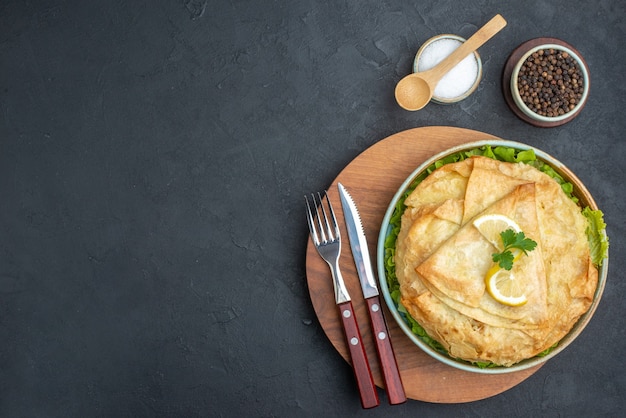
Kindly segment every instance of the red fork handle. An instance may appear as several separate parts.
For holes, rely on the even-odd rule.
[[[372,330],[383,374],[385,384],[385,388],[388,396],[389,403],[393,405],[404,403],[407,399],[403,386],[397,363],[393,350],[381,303],[379,296],[375,296],[366,299],[370,316]]]
[[[351,356],[352,364],[360,395],[362,407],[367,409],[375,407],[379,405],[378,394],[368,362],[367,357],[356,319],[353,307],[351,301],[338,304],[340,314],[343,324],[347,343]]]

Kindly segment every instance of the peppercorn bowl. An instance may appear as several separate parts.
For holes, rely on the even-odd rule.
[[[585,63],[579,53],[562,44],[550,43],[535,46],[522,55],[512,70],[510,81],[510,92],[515,106],[530,120],[542,123],[562,124],[576,117],[584,106],[589,94],[589,74]]]

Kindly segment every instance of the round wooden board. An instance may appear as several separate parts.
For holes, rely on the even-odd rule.
[[[342,236],[347,237],[337,186],[339,181],[348,189],[358,206],[368,241],[371,259],[375,261],[377,241],[382,221],[387,208],[396,191],[407,177],[426,159],[453,146],[468,142],[487,139],[501,139],[488,134],[467,129],[447,127],[423,127],[400,132],[380,141],[355,158],[338,176],[328,188],[328,194],[335,209]],[[462,371],[443,364],[426,354],[409,339],[395,322],[386,306],[385,313],[393,345],[407,397],[411,399],[436,403],[463,403],[487,398],[499,394],[523,381],[537,371],[540,366],[513,373],[489,375]],[[331,276],[328,265],[321,259],[309,238],[306,256],[306,268],[308,287],[315,312],[329,340],[346,361],[350,362],[349,352],[345,342],[341,322],[335,302]],[[340,267],[353,303],[376,385],[383,388],[383,382],[358,277],[348,242],[344,240],[340,262]]]

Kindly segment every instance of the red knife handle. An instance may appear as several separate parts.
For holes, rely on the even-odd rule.
[[[394,405],[403,403],[407,400],[391,342],[382,307],[379,296],[376,296],[366,299],[371,321],[372,330],[383,374],[386,390],[390,404]]]
[[[357,323],[353,307],[351,301],[338,304],[340,315],[342,320],[346,338],[358,387],[363,408],[372,408],[379,405],[378,394],[368,362],[366,353]]]

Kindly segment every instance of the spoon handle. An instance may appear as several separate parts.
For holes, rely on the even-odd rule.
[[[476,50],[507,25],[506,20],[498,13],[465,42],[463,43],[447,57],[436,66],[427,72],[430,74],[430,81],[436,85],[440,78],[450,71],[455,66],[471,53]]]

